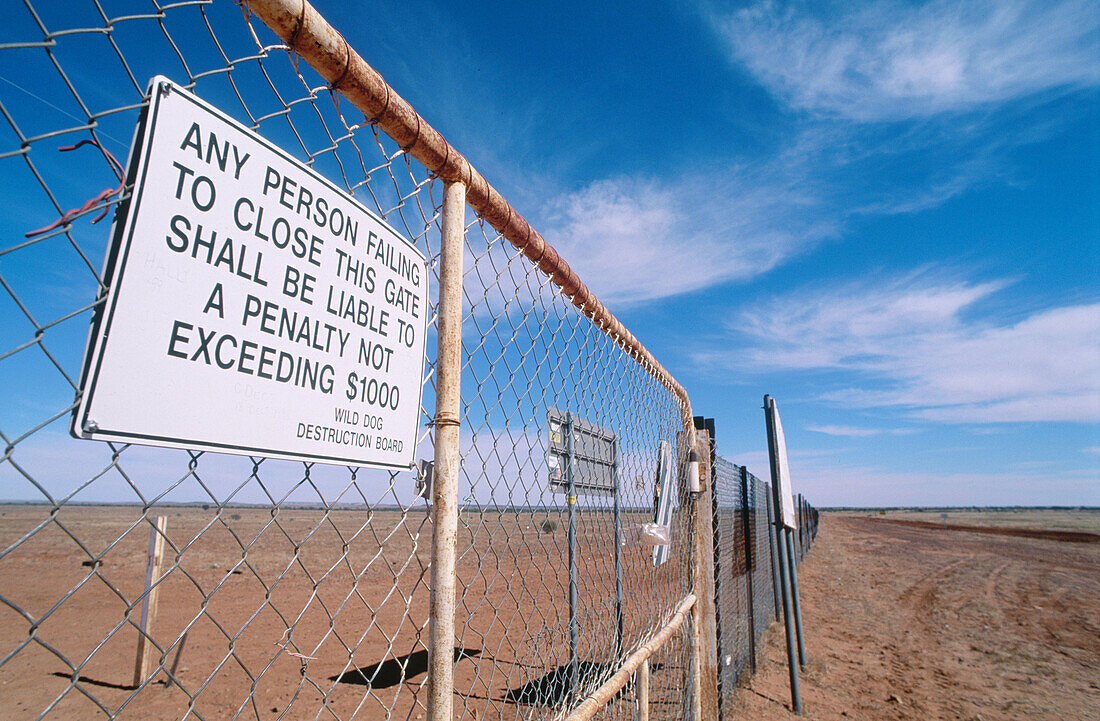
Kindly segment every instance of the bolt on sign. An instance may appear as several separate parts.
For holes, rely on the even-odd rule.
[[[312,169],[164,77],[150,80],[149,99],[136,130],[127,171],[134,190],[117,214],[103,270],[107,294],[93,317],[71,431],[76,437],[299,460],[397,468],[413,466],[423,381],[428,305],[428,272],[425,256],[383,220]]]

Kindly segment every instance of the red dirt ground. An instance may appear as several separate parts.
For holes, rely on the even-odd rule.
[[[999,535],[825,514],[817,543],[801,566],[800,579],[809,663],[801,677],[806,719],[959,719],[968,721],[1100,719],[1100,544]],[[423,718],[424,672],[366,694],[363,686],[334,682],[353,655],[355,667],[422,650],[427,614],[427,525],[417,517],[378,516],[366,527],[361,513],[341,510],[320,526],[316,511],[284,510],[276,528],[265,510],[234,510],[231,531],[196,508],[170,511],[169,536],[178,547],[191,543],[163,591],[156,636],[171,641],[210,597],[182,652],[178,672],[203,718],[314,718],[326,697],[324,718]],[[181,718],[187,714],[188,695],[160,680],[136,693],[130,687],[136,631],[128,624],[110,633],[125,615],[126,604],[107,583],[134,599],[141,589],[149,524],[123,533],[137,511],[121,508],[72,508],[0,561],[0,584],[8,601],[47,620],[33,628],[9,606],[0,606],[0,648],[16,654],[0,668],[0,719],[33,718],[59,697],[48,718],[102,718],[92,698],[128,718]],[[458,573],[467,594],[458,611],[463,647],[481,651],[456,663],[456,682],[480,707],[477,718],[522,716],[532,708],[504,702],[504,693],[545,672],[537,660],[564,657],[564,638],[543,639],[523,631],[561,622],[562,605],[536,602],[535,596],[564,597],[560,545],[564,534],[543,535],[534,520],[490,519],[470,530]],[[734,719],[791,720],[782,626],[771,627],[759,672],[738,694]],[[664,582],[666,597],[650,598],[649,560],[631,550],[626,581],[633,608],[669,606],[678,598]],[[41,507],[5,507],[0,525],[0,548],[15,542],[44,518]],[[654,676],[655,696],[670,709],[679,702],[672,665],[677,639],[660,660],[666,669]],[[63,528],[103,555],[104,565],[95,571],[81,564],[87,558]],[[91,655],[74,690],[59,655],[78,659]],[[314,660],[277,653],[287,624],[295,623],[294,649]],[[628,638],[657,619],[628,616]],[[605,584],[611,569],[593,566],[585,573]],[[244,667],[256,677],[254,702],[245,702],[251,682]],[[592,553],[583,565],[603,563],[606,553]],[[357,538],[343,561],[341,539]],[[53,614],[48,611],[69,589],[74,592]],[[519,586],[526,595],[509,596],[500,589]],[[614,713],[629,718],[626,696]],[[347,594],[358,575],[357,594]]]
[[[909,523],[884,523],[875,519],[824,513],[819,539],[799,570],[808,666],[800,676],[805,719],[957,719],[967,721],[999,721],[1013,719],[1087,720],[1100,718],[1100,544],[1000,535]],[[797,718],[791,711],[782,625],[771,627],[759,673],[738,692],[736,718],[772,720]]]
[[[120,719],[314,719],[424,719],[427,695],[425,687],[431,527],[423,507],[407,513],[342,509],[326,514],[310,509],[236,509],[166,508],[169,540],[180,551],[165,550],[171,570],[162,584],[159,613],[152,635],[166,649],[163,662],[183,684],[166,685],[163,670],[139,690],[132,686],[137,629],[140,608],[127,609],[143,590],[150,525],[136,507],[65,506],[50,522],[46,506],[0,506],[0,549],[16,544],[0,563],[0,721],[37,718],[90,720],[116,713]],[[545,717],[552,711],[507,696],[556,668],[568,658],[565,526],[546,534],[539,525],[546,513],[464,514],[459,534],[457,633],[461,649],[455,668],[456,708],[470,698],[470,719]],[[577,564],[582,593],[579,614],[581,660],[606,658],[610,653],[607,605],[613,597],[613,554],[599,539],[611,538],[609,514],[583,514],[577,529],[584,552]],[[627,642],[642,637],[683,594],[672,562],[653,570],[647,546],[624,548],[624,631]],[[678,641],[661,650],[651,692],[656,702],[671,707],[679,703],[681,680],[674,670]],[[82,667],[75,686],[66,660]],[[188,633],[181,654],[175,640]],[[554,690],[534,691],[540,701]],[[357,667],[374,680],[369,688]],[[88,553],[102,557],[97,567]]]

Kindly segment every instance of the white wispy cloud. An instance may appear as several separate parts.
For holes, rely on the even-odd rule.
[[[853,437],[857,438],[874,436],[898,431],[890,431],[885,429],[871,428],[841,425],[807,425],[806,429],[813,432],[829,435],[845,437]]]
[[[726,281],[757,276],[835,232],[835,224],[830,214],[819,212],[819,199],[805,189],[803,168],[779,162],[770,166],[741,166],[720,175],[700,174],[663,180],[622,177],[596,181],[576,191],[560,195],[545,207],[541,229],[550,241],[606,303],[629,304],[691,292]]]
[[[1100,82],[1100,16],[1094,3],[1083,0],[1044,1],[1024,0],[988,0],[960,4],[943,0],[914,5],[887,0],[868,4],[791,3],[761,2],[735,12],[713,14],[716,27],[728,43],[732,58],[756,77],[770,92],[795,109],[863,121],[893,120],[960,111],[1054,89],[1093,86]]]
[[[849,406],[899,407],[920,418],[939,422],[1100,421],[1100,316],[1100,303],[1058,307],[1040,311],[1009,324],[971,318],[975,304],[1010,285],[1004,280],[976,283],[955,279],[929,268],[900,277],[874,282],[856,282],[836,288],[805,288],[745,311],[730,324],[731,335],[749,339],[747,348],[699,353],[696,360],[757,371],[794,370],[839,370],[857,373],[845,383],[860,383],[861,388],[836,387],[821,394],[821,399]]]
[[[913,6],[882,2],[856,8],[764,2],[734,13],[712,12],[713,25],[730,49],[731,59],[791,108],[808,111],[787,124],[783,145],[766,157],[723,157],[718,145],[708,166],[657,177],[615,176],[557,193],[533,215],[537,227],[600,296],[614,306],[653,300],[756,277],[842,233],[853,217],[914,213],[933,208],[991,180],[1012,182],[1005,151],[1046,137],[1053,130],[1025,111],[1007,121],[1005,112],[959,117],[959,113],[1055,89],[1075,89],[1100,85],[1100,14],[1081,1],[1038,4],[1009,0],[958,7],[942,1]]]

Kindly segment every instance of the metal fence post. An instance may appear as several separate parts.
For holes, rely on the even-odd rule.
[[[798,505],[797,510],[799,519],[798,526],[799,552],[799,556],[800,562],[804,557],[807,549],[806,538],[805,509],[805,500],[801,493],[798,496]]]
[[[757,667],[755,640],[755,619],[753,574],[754,570],[753,557],[753,551],[755,544],[755,517],[751,523],[749,517],[751,507],[747,467],[741,466],[740,471],[742,506],[742,531],[744,535],[745,561],[748,602],[748,636],[750,665],[751,671],[755,674]]]
[[[796,565],[792,562],[790,566],[790,582],[794,617],[799,664],[804,667],[806,663],[806,657],[803,638],[802,623]],[[786,535],[789,554],[793,556],[794,534],[790,529],[786,529]]]
[[[698,599],[692,613],[692,624],[697,695],[695,709],[698,714],[696,721],[718,718],[718,682],[717,633],[715,605],[712,495],[714,491],[713,472],[711,461],[711,435],[705,430],[695,432],[695,445],[699,466],[699,492],[692,494],[694,508],[692,533],[693,591]]]
[[[434,473],[432,492],[433,532],[431,550],[431,591],[429,615],[428,670],[428,721],[452,721],[454,678],[455,569],[458,516],[458,482],[460,471],[460,425],[462,343],[461,339],[463,264],[465,221],[465,185],[453,182],[445,187],[443,196],[438,308],[437,313],[438,348],[436,366],[436,395]]]
[[[770,485],[765,483],[765,504],[767,513],[769,554],[771,562],[773,599],[774,603],[774,613],[776,621],[781,618],[780,579],[779,562],[778,560],[775,529],[775,516]]]
[[[620,487],[621,479],[619,471],[620,463],[619,439],[615,439],[613,448],[614,452],[613,481],[614,485],[613,512],[614,536],[615,582],[616,604],[615,610],[616,618],[616,636],[614,654],[615,658],[621,657],[623,650],[624,622],[624,597],[622,567],[622,544]]]
[[[782,593],[792,709],[798,716],[802,714],[799,684],[799,657],[797,656],[793,601],[791,582],[796,564],[796,558],[793,551],[792,531],[786,525],[781,498],[779,457],[774,416],[768,412],[772,409],[770,396],[765,396],[765,413],[772,482],[771,486],[775,525],[773,531],[776,540],[780,569],[780,581]]]
[[[577,610],[578,602],[578,586],[576,552],[576,505],[577,499],[575,483],[574,458],[575,453],[572,414],[567,412],[564,428],[568,458],[566,470],[567,490],[567,522],[568,564],[569,586],[568,590],[569,604],[569,616],[568,620],[570,647],[570,694],[576,694],[579,688],[578,629]]]
[[[785,627],[789,678],[792,702],[792,711],[801,716],[801,704],[798,671],[799,667],[796,646],[796,633],[794,623],[793,603],[790,583],[791,573],[795,565],[794,560],[788,550],[792,546],[789,542],[789,532],[778,519],[773,532],[777,539],[780,573],[781,594],[783,601],[783,615]]]

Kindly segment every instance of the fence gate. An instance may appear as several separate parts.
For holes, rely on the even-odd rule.
[[[692,411],[687,393],[490,183],[383,80],[315,8],[303,0],[25,1],[8,8],[0,41],[0,180],[8,200],[0,228],[0,719],[451,719],[530,719],[561,720],[637,668],[648,683],[618,686],[599,701],[598,718],[630,720],[647,701],[650,719],[685,719],[701,704],[697,618],[686,624],[700,576],[709,580],[707,536],[691,530],[708,508],[686,489]],[[165,387],[177,379],[122,363],[121,381],[154,388],[127,400],[137,416],[149,398],[229,402],[226,415],[148,413],[150,417],[247,425],[285,421],[315,456],[240,445],[231,450],[194,438],[164,447],[70,437],[89,328],[125,275],[109,257],[111,221],[139,204],[141,182],[125,161],[136,131],[169,96],[208,106],[242,138],[279,152],[289,165],[267,168],[253,193],[213,191],[210,177],[237,180],[246,160],[212,129],[187,131],[164,151],[189,155],[152,203],[168,220],[127,263],[138,263],[149,286],[132,316],[177,313],[181,325],[152,329],[131,346],[176,367],[212,374],[222,389]],[[727,696],[753,660],[753,643],[775,613],[766,484],[720,458],[715,465],[715,551],[722,682]],[[374,452],[395,447],[369,408],[384,396],[374,373],[389,355],[373,346],[412,318],[426,350],[405,358],[413,386],[399,398],[409,423],[401,462],[371,466],[337,453],[336,444],[372,442]],[[404,239],[397,252],[320,205],[320,186]],[[655,517],[655,494],[669,502],[670,538],[657,554],[639,531]],[[427,289],[415,305],[381,278],[409,273],[412,254]],[[269,338],[295,344],[303,361],[290,376]],[[311,393],[332,404],[308,419],[288,393]],[[316,276],[310,304],[304,272],[338,257],[336,275]],[[195,308],[163,301],[198,287],[208,302]],[[329,316],[356,319],[344,352],[344,335],[324,328]],[[211,290],[230,277],[249,284],[256,297]],[[657,494],[658,459],[666,454],[668,477]],[[356,369],[329,374],[337,355]],[[369,7],[355,22],[372,27]]]

